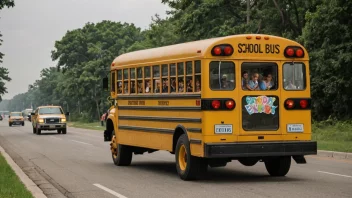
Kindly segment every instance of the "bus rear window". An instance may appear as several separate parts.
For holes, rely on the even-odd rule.
[[[289,63],[285,63],[283,66],[283,73],[284,89],[287,90],[304,90],[306,87],[306,78],[305,65],[302,63],[293,63],[295,64]]]
[[[216,61],[212,61],[210,64],[209,70],[210,80],[210,88],[213,90],[234,90],[235,86],[235,65],[233,62],[227,61],[222,62]]]

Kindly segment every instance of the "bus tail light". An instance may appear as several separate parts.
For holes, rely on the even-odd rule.
[[[290,109],[294,108],[295,104],[293,100],[286,100],[285,105],[286,108]]]
[[[229,109],[233,109],[234,105],[234,101],[232,100],[228,100],[225,102],[225,106]]]
[[[219,100],[213,100],[212,103],[212,107],[215,109],[219,109],[221,104]]]
[[[285,109],[288,110],[307,110],[311,109],[311,99],[309,98],[289,98],[285,100],[284,105]]]
[[[303,58],[304,56],[304,52],[302,48],[297,46],[287,46],[284,51],[284,56],[287,58]]]
[[[228,44],[220,44],[222,45],[218,45],[214,46],[211,52],[212,55],[215,56],[231,56],[233,54],[234,50],[232,46]]]
[[[234,100],[230,98],[210,98],[206,99],[202,98],[200,102],[201,102],[201,109],[204,110],[213,110],[226,111],[233,110],[236,106],[236,104]]]
[[[300,104],[301,108],[305,109],[305,107],[306,109],[308,105],[308,101],[304,99],[302,99],[301,101],[300,99]]]

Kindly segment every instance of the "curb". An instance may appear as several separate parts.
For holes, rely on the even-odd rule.
[[[352,153],[342,152],[329,151],[323,150],[318,150],[317,155],[320,156],[333,158],[340,159],[352,160]]]
[[[21,181],[25,186],[32,194],[35,198],[47,198],[47,196],[45,196],[42,190],[25,174],[22,170],[12,159],[5,151],[0,145],[0,151],[9,165],[14,171]]]

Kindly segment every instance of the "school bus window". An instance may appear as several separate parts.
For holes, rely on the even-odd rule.
[[[145,68],[144,66],[144,77],[146,78],[150,78],[151,77],[151,73],[150,66],[146,66]]]
[[[117,78],[118,82],[120,80],[122,80],[122,70],[117,70]]]
[[[287,90],[304,90],[306,87],[306,78],[305,65],[302,63],[293,63],[295,64],[289,63],[285,63],[283,66],[284,89]]]
[[[124,69],[123,72],[123,93],[126,94],[127,94],[129,90],[128,77],[128,69]]]
[[[170,83],[169,85],[170,89],[170,93],[175,93],[177,89],[177,88],[176,84],[177,86],[176,70],[176,65],[177,64],[174,63],[170,64]]]
[[[168,93],[168,84],[169,86],[168,79],[168,66],[167,64],[163,64],[162,67],[162,78],[163,76],[162,81],[162,93]]]
[[[195,64],[195,83],[194,88],[195,86],[195,92],[200,92],[201,90],[201,62],[202,61],[198,60],[194,62]]]
[[[181,93],[182,93],[186,90],[184,89],[185,79],[184,77],[185,73],[184,64],[183,62],[179,62],[178,64],[177,62],[177,73],[178,85],[177,89],[178,89],[177,91]]]
[[[141,67],[137,68],[137,77],[138,79],[142,79],[143,77],[143,72]]]
[[[116,84],[115,73],[117,72],[113,71],[111,73],[111,92],[115,92],[115,82]]]
[[[176,65],[177,64],[173,63],[171,64],[170,65],[170,76],[175,77],[176,75]]]
[[[186,61],[186,92],[193,92],[193,66],[192,61],[188,61],[187,63]]]
[[[145,68],[144,66],[144,76],[145,84],[144,82],[145,86],[145,93],[151,93],[153,92],[152,88],[151,77],[151,71],[150,66],[146,66]]]
[[[154,93],[160,93],[161,91],[160,75],[160,67],[158,64],[157,66],[153,66],[153,83]]]
[[[220,61],[222,62],[216,61],[212,61],[210,64],[209,70],[210,80],[210,88],[213,90],[234,90],[235,86],[235,65],[233,62],[227,61]]]
[[[243,90],[247,90],[252,91],[256,90],[258,91],[277,90],[278,80],[278,67],[276,63],[264,62],[246,62],[242,64],[241,69],[242,76],[241,79],[241,85]]]
[[[134,80],[135,80],[135,68],[131,68],[130,71],[131,78],[129,79]]]

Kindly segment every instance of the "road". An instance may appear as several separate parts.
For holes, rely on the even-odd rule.
[[[132,165],[128,167],[118,167],[113,164],[109,150],[109,143],[103,141],[103,132],[83,129],[69,128],[67,135],[44,132],[39,136],[32,133],[30,122],[26,122],[25,126],[9,127],[6,119],[0,122],[0,143],[19,165],[49,197],[76,197],[83,197],[87,198],[94,197],[147,198],[200,197],[204,198],[227,197],[307,197],[311,198],[336,197],[352,197],[352,161],[327,158],[315,156],[307,158],[308,164],[298,166],[293,160],[290,172],[286,177],[276,178],[268,176],[263,163],[259,163],[252,167],[245,167],[235,161],[230,163],[224,168],[214,168],[210,170],[206,179],[200,181],[186,182],[179,179],[175,170],[174,156],[166,152],[156,152],[152,154],[134,155]],[[54,186],[61,191],[55,190]]]

